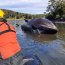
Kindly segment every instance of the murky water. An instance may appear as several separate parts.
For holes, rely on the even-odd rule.
[[[22,31],[20,26],[25,23],[22,22],[24,21],[19,20],[15,21],[12,21],[11,24],[12,22],[15,28],[17,33],[18,40],[21,46],[23,55],[30,54],[30,55],[33,54],[38,56],[43,64],[44,65],[65,65],[65,24],[56,24],[56,26],[57,26],[59,31],[58,32],[58,33],[53,35],[41,34],[40,35],[38,34],[24,33],[26,32]],[[15,25],[18,24],[19,24],[19,26]]]

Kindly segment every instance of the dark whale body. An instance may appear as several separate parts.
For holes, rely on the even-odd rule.
[[[52,22],[47,19],[40,18],[36,18],[29,21],[27,20],[24,21],[28,24],[21,26],[22,30],[26,31],[30,31],[33,32],[31,31],[36,30],[40,33],[47,34],[54,34],[58,32],[56,31],[58,31],[56,27]]]

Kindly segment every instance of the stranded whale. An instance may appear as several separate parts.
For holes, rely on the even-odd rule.
[[[50,21],[48,19],[40,18],[36,18],[29,21],[27,20],[25,20],[26,24],[21,26],[22,30],[27,31],[33,32],[38,31],[38,33],[49,34],[54,34],[58,32],[56,31],[58,31],[56,26]]]

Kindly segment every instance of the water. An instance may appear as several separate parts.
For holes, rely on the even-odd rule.
[[[22,31],[20,26],[25,23],[23,23],[24,21],[19,20],[15,21],[17,20],[14,21],[12,20],[11,24],[12,22],[16,30],[18,40],[22,49],[22,54],[24,55],[28,55],[26,54],[33,55],[31,54],[36,55],[40,58],[40,59],[43,65],[65,65],[65,24],[56,24],[56,26],[57,26],[59,31],[58,32],[58,33],[53,35],[41,34],[40,35],[38,34],[24,33],[26,32]],[[19,24],[19,26],[15,25],[18,24]]]

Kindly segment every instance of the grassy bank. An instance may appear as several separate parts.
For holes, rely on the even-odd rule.
[[[9,18],[6,20],[24,20],[24,18],[17,19],[15,18]]]

